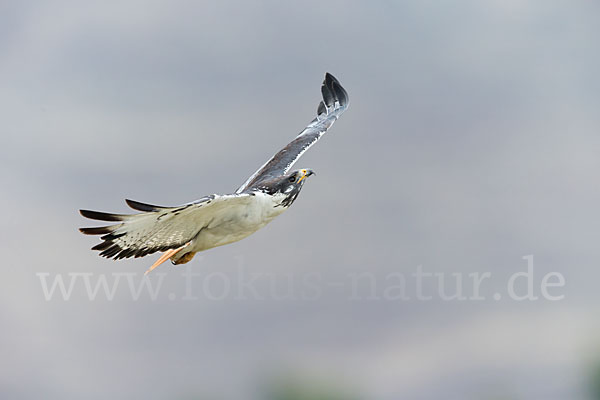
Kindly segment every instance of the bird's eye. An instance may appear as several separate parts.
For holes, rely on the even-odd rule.
[[[294,181],[295,183],[295,177],[293,176],[289,178],[289,182],[293,183]]]

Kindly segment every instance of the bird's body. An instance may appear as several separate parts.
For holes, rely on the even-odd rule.
[[[303,169],[289,172],[290,168],[302,154],[322,136],[345,110],[348,104],[347,94],[333,75],[327,74],[322,86],[323,101],[319,105],[316,118],[290,143],[277,153],[232,194],[206,196],[196,201],[178,207],[163,207],[127,200],[128,206],[143,213],[130,215],[112,214],[86,210],[79,210],[86,218],[117,223],[108,226],[79,229],[86,234],[102,235],[102,241],[92,249],[101,251],[100,256],[117,259],[132,257],[140,257],[159,251],[165,252],[148,271],[170,258],[174,265],[190,261],[197,252],[238,241],[250,235],[266,225],[288,208],[295,201],[307,178],[315,173],[311,170]]]
[[[276,217],[285,211],[287,207],[278,206],[285,197],[282,195],[271,196],[259,191],[246,196],[236,196],[239,201],[225,208],[216,215],[214,224],[209,224],[200,231],[189,246],[189,252],[198,252],[238,241],[246,237],[264,227]]]

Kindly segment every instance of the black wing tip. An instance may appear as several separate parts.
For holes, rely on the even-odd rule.
[[[340,106],[345,107],[348,103],[348,96],[346,91],[339,82],[333,75],[328,72],[326,72],[324,80],[322,86],[322,93],[324,102],[327,106],[331,106],[337,101],[339,102]]]
[[[117,260],[125,258],[129,258],[133,256],[140,251],[134,249],[122,247],[118,244],[109,239],[102,242],[92,247],[92,250],[100,251],[99,256],[107,258]]]
[[[101,227],[89,227],[79,228],[79,231],[84,234],[89,235],[99,235],[110,234],[115,228],[115,226],[105,226]]]
[[[332,73],[326,72],[325,77],[325,81],[328,82],[337,82],[339,85],[339,81],[331,74]]]
[[[82,216],[87,218],[96,220],[112,222],[116,222],[123,221],[125,216],[121,215],[95,211],[82,209],[79,211]]]
[[[128,199],[125,199],[125,201],[129,207],[135,210],[145,212],[151,212],[158,211],[158,210],[166,208],[167,207],[161,206],[153,205],[136,201]]]
[[[117,260],[131,258],[138,258],[159,252],[163,252],[176,247],[170,246],[165,246],[154,248],[145,247],[137,249],[121,247],[121,246],[111,240],[107,240],[92,247],[92,250],[100,251],[99,256],[117,261]]]
[[[321,101],[318,106],[317,113],[317,115],[320,115],[326,113],[326,108],[323,101]]]

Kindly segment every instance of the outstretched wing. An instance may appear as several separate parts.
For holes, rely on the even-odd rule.
[[[346,109],[348,106],[348,94],[335,77],[327,72],[321,88],[323,99],[320,103],[317,110],[317,117],[291,142],[276,154],[257,171],[241,186],[237,189],[236,193],[241,193],[258,185],[261,181],[286,174],[293,165],[308,148],[310,148],[333,124]]]
[[[81,215],[91,219],[118,223],[108,226],[85,228],[80,228],[81,233],[93,235],[102,235],[101,242],[91,249],[100,251],[100,256],[117,259],[133,257],[142,257],[160,251],[165,251],[183,246],[193,240],[200,231],[206,227],[218,225],[222,221],[226,221],[228,210],[232,207],[247,204],[252,196],[247,194],[239,195],[212,195],[204,197],[194,202],[177,207],[165,207],[151,205],[130,200],[125,200],[131,208],[142,212],[134,215],[112,214],[87,210],[80,210]]]

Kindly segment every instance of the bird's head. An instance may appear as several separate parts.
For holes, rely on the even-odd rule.
[[[287,207],[291,205],[297,197],[307,178],[315,174],[315,172],[309,169],[298,169],[270,180],[261,185],[262,190],[272,195],[279,196],[284,195],[283,199],[281,203],[282,206]]]
[[[301,188],[306,181],[305,179],[315,174],[314,170],[306,169],[300,169],[291,172],[286,175],[284,175],[282,181],[287,184],[287,189],[291,187]]]

